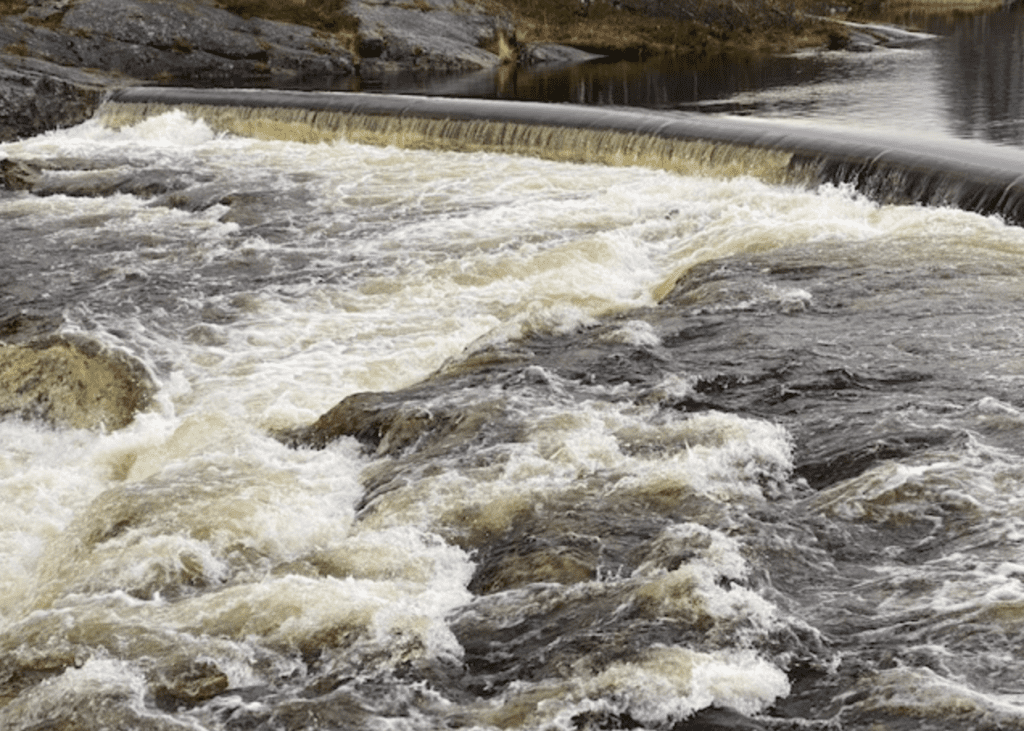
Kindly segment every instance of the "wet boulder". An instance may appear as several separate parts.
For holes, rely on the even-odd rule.
[[[116,194],[127,194],[145,198],[151,198],[168,194],[187,188],[191,180],[187,174],[168,170],[137,170],[127,166],[109,169],[74,171],[59,171],[55,174],[41,176],[30,188],[34,194],[41,196],[62,195],[73,197],[107,197]]]
[[[561,44],[547,43],[532,43],[523,45],[520,50],[519,59],[520,63],[526,65],[554,64],[561,65],[569,65],[583,63],[601,58],[599,55]]]
[[[89,118],[100,101],[104,92],[113,83],[109,77],[83,70],[66,68],[46,61],[0,53],[0,141],[9,140],[37,135],[47,130],[79,123]],[[0,33],[0,51],[4,49],[4,38]]]
[[[51,337],[21,345],[0,344],[0,416],[16,415],[26,419],[39,419],[57,426],[86,429],[115,430],[128,425],[138,413],[150,404],[155,388],[143,365],[127,355],[109,350],[97,342],[84,339]]]
[[[38,166],[28,163],[8,158],[0,161],[0,186],[9,190],[31,190],[41,180],[41,171]]]
[[[351,395],[324,414],[315,423],[279,435],[283,442],[295,447],[321,448],[341,437],[353,437],[368,450],[380,456],[393,456],[412,451],[433,453],[467,443],[486,427],[502,417],[500,404],[492,402],[461,408],[453,404],[441,405],[427,401],[432,390],[428,385],[422,388],[398,393],[363,392]]]
[[[151,685],[156,703],[161,708],[172,711],[193,706],[217,696],[229,688],[229,680],[226,674],[214,663],[207,660],[196,660],[191,658],[183,659],[168,667],[159,669]]]

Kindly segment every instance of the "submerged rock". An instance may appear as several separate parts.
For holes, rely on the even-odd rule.
[[[933,35],[884,24],[872,23],[861,23],[845,20],[832,20],[836,27],[835,40],[830,50],[843,50],[858,53],[870,52],[880,49],[907,48],[934,38]]]
[[[526,44],[521,48],[519,58],[520,63],[525,65],[544,64],[551,64],[566,65],[584,63],[600,58],[600,55],[581,50],[573,47],[560,44],[548,44],[535,43]]]
[[[766,731],[766,726],[731,709],[712,706],[698,711],[688,718],[671,726],[671,731]],[[580,731],[597,731],[601,729],[640,728],[644,725],[627,715],[591,712],[577,715],[573,720]]]
[[[296,447],[323,448],[332,441],[346,436],[355,438],[368,450],[380,456],[395,455],[412,451],[433,453],[465,445],[488,426],[501,420],[502,408],[497,402],[476,403],[462,408],[451,404],[441,405],[429,402],[436,387],[426,383],[423,388],[397,393],[366,392],[354,394],[346,398],[312,424],[280,435],[282,441]]]
[[[9,190],[31,190],[41,180],[41,171],[38,166],[20,161],[9,159],[5,159],[0,162],[0,186]]]
[[[149,405],[155,387],[140,363],[123,354],[110,351],[94,341],[53,337],[21,345],[0,344],[0,415],[14,414],[27,419],[40,419],[55,425],[75,428],[115,430],[128,425],[137,413]]]
[[[223,693],[229,686],[229,680],[226,674],[214,663],[207,660],[181,662],[168,668],[161,668],[164,672],[157,674],[157,679],[152,684],[157,705],[169,710],[190,707]]]
[[[185,174],[164,170],[153,171],[137,170],[126,167],[110,169],[76,171],[53,175],[44,175],[29,188],[35,194],[40,196],[63,195],[74,197],[105,197],[120,193],[133,195],[143,198],[161,196],[187,188],[189,181]]]

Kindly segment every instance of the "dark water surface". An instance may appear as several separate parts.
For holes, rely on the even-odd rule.
[[[955,208],[881,204],[844,186],[771,185],[747,175],[697,174],[347,142],[312,144],[222,134],[180,110],[136,117],[116,130],[98,121],[0,147],[1,155],[39,168],[34,190],[0,191],[0,334],[12,343],[49,333],[91,342],[135,360],[154,382],[154,402],[121,431],[74,429],[13,415],[0,420],[0,728],[206,731],[723,729],[1016,729],[1024,720],[1024,228]],[[1021,143],[1020,13],[959,20],[920,46],[859,56],[828,54],[719,66],[719,81],[611,63],[558,73],[523,71],[512,83],[521,96],[814,118],[844,125],[878,125],[1013,144]],[[41,368],[29,374],[32,389],[87,376]],[[0,397],[12,397],[11,353],[0,346]]]
[[[618,105],[816,119],[871,127],[915,129],[923,133],[982,139],[1007,144],[1024,146],[1024,10],[1018,9],[952,19],[919,18],[914,27],[935,37],[892,49],[880,48],[870,53],[808,51],[789,56],[727,55],[706,58],[654,59],[646,62],[602,61],[560,68],[537,67],[442,79],[390,79],[379,86],[386,91]]]

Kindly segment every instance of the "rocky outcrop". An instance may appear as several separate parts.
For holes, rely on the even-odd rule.
[[[845,33],[845,40],[839,49],[861,53],[873,51],[880,48],[903,48],[915,45],[935,37],[932,35],[884,24],[859,23],[835,19],[834,23]]]
[[[566,65],[583,63],[600,58],[600,55],[581,50],[573,47],[559,44],[542,44],[532,43],[521,46],[519,50],[519,63],[524,66],[535,65]]]
[[[217,5],[245,7],[229,0],[30,0],[25,12],[0,17],[0,141],[34,135],[52,128],[75,124],[89,117],[109,88],[144,84],[339,88],[357,75],[370,80],[398,71],[465,71],[490,69],[501,64],[519,65],[580,63],[595,57],[577,49],[551,44],[516,44],[513,22],[474,0],[348,0],[343,13],[347,30],[340,32],[319,31],[296,23],[240,16]],[[614,0],[614,5],[629,13],[691,21],[696,7],[705,15],[698,22],[712,22],[736,2],[680,3],[676,0]],[[920,38],[888,27],[836,25],[834,48],[857,50],[910,43]]]
[[[285,86],[306,83],[311,79],[324,86],[356,73],[354,55],[339,37],[299,25],[238,16],[208,3],[136,0],[44,0],[32,4],[25,13],[0,18],[0,141],[29,136],[54,127],[76,124],[90,116],[108,88],[145,82]]]
[[[42,131],[88,119],[107,88],[151,82],[187,85],[334,87],[357,74],[370,78],[398,70],[457,71],[491,68],[502,62],[497,54],[484,49],[512,25],[466,0],[350,0],[346,11],[360,23],[357,37],[318,31],[302,25],[259,18],[245,18],[216,6],[214,0],[185,3],[174,0],[35,0],[26,12],[0,18],[0,141],[38,134]]]
[[[7,54],[23,54],[67,67],[96,69],[138,80],[159,80],[171,82],[216,81],[220,79],[281,82],[297,81],[309,76],[324,79],[352,75],[354,68],[351,52],[332,36],[298,25],[255,18],[247,19],[208,4],[136,0],[62,0],[49,6],[35,6],[23,15],[6,18],[0,29],[0,50]]]
[[[103,95],[105,90],[118,83],[117,79],[108,75],[66,67],[38,59],[0,54],[0,141],[35,135],[50,129],[79,123],[90,117]]]
[[[0,161],[0,189],[29,191],[36,196],[107,197],[116,194],[126,194],[148,199],[160,197],[164,204],[175,205],[175,194],[184,192],[194,181],[185,171],[162,169],[150,170],[135,168],[129,165],[108,165],[101,162],[94,163],[77,159],[57,159],[42,163],[8,158]],[[219,199],[209,200],[205,190],[199,194],[200,207],[209,207]],[[196,200],[186,193],[178,204],[196,211],[189,203]],[[3,339],[3,322],[0,320],[0,339]]]
[[[22,345],[0,344],[0,416],[15,415],[28,419],[38,419],[57,426],[87,429],[114,430],[122,428],[131,422],[137,413],[148,406],[155,389],[143,366],[125,354],[110,352],[94,341],[53,337]]]
[[[496,40],[498,32],[511,32],[511,23],[484,12],[477,5],[461,0],[413,0],[409,2],[394,2],[390,0],[352,0],[348,11],[360,20],[359,47],[362,74],[368,75],[401,69],[446,70],[469,70],[493,67],[501,62],[499,56],[483,47]]]

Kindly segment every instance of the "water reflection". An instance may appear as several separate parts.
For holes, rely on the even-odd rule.
[[[949,29],[945,52],[938,55],[942,93],[947,102],[954,133],[965,137],[979,137],[995,141],[1024,145],[1024,11],[1020,10],[962,19]]]
[[[601,61],[562,67],[504,68],[457,76],[398,76],[363,82],[361,90],[633,106],[821,119],[854,125],[917,130],[923,134],[976,138],[1024,146],[1024,7],[979,16],[933,19],[924,28],[937,37],[909,48],[876,51],[871,53],[810,52],[784,57],[740,55],[624,62]]]
[[[828,71],[822,59],[773,58],[751,54],[738,55],[719,55],[694,59],[655,58],[646,62],[595,62],[562,69],[536,68],[506,71],[497,84],[496,97],[542,100],[588,104],[605,104],[667,108],[708,100],[723,99],[754,88],[765,89],[797,83],[815,83]]]

